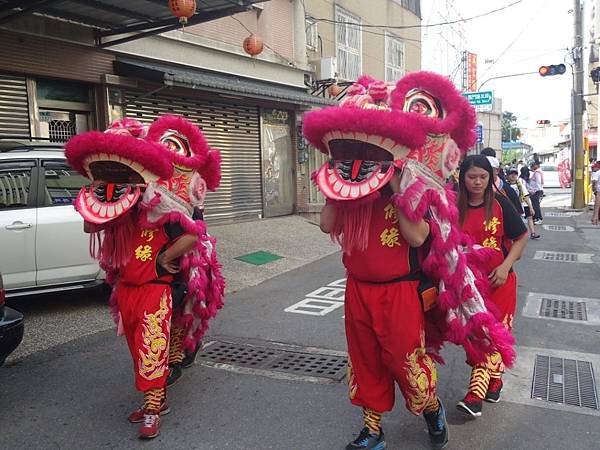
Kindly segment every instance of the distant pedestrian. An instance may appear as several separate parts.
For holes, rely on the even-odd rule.
[[[535,232],[535,225],[533,221],[533,210],[529,193],[526,186],[526,182],[523,176],[524,174],[527,178],[529,175],[527,168],[522,168],[521,175],[520,177],[516,168],[509,171],[508,181],[511,187],[518,195],[522,206],[523,214],[528,225],[531,239],[539,239],[541,236]]]
[[[486,265],[491,290],[490,299],[496,307],[499,317],[510,331],[516,308],[517,277],[511,266],[520,258],[527,242],[527,229],[507,198],[493,191],[493,170],[488,160],[480,155],[474,155],[466,158],[461,165],[460,172],[458,202],[459,222],[463,230],[476,244],[493,250]],[[502,375],[504,371],[504,363],[498,351],[488,356],[486,362],[477,364],[467,361],[472,367],[469,389],[463,400],[458,403],[457,409],[473,417],[482,416],[483,401],[498,402],[502,388]]]
[[[493,173],[493,184],[495,191],[507,197],[511,202],[516,211],[520,214],[523,214],[523,210],[521,204],[521,202],[518,196],[509,186],[505,179],[503,171],[499,167],[500,165],[498,159],[494,157],[486,156],[492,167]]]
[[[538,161],[534,161],[531,165],[531,171],[527,186],[534,211],[534,222],[537,226],[543,224],[543,218],[540,204],[543,197],[543,176],[540,170],[538,171],[540,165]]]
[[[592,166],[591,183],[592,191],[594,194],[594,209],[592,217],[592,224],[597,225],[599,221],[600,207],[600,162],[595,162]]]

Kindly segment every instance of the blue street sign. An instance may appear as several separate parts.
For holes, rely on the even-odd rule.
[[[477,124],[475,130],[477,138],[477,141],[475,141],[479,144],[482,144],[483,142],[484,135],[483,124]]]

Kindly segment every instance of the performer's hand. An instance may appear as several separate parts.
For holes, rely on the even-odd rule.
[[[389,185],[393,192],[394,193],[400,193],[401,172],[397,169],[389,182]]]
[[[498,287],[504,285],[508,277],[510,267],[505,267],[504,265],[500,265],[490,273],[488,277],[490,281],[492,287]]]
[[[167,260],[165,256],[165,253],[161,253],[158,257],[157,261],[159,265],[169,273],[174,274],[178,272],[179,272],[179,266],[172,260]]]

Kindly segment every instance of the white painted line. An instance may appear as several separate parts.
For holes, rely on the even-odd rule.
[[[342,288],[326,286],[325,287],[321,287],[314,291],[305,295],[308,298],[312,298],[333,300],[341,302],[345,301],[344,300],[345,292],[345,288]]]
[[[571,406],[542,400],[532,399],[531,394],[532,381],[536,355],[546,355],[566,359],[572,359],[591,362],[593,366],[596,387],[600,386],[600,355],[577,352],[563,351],[550,349],[516,346],[517,360],[514,367],[506,372],[503,378],[505,385],[502,393],[504,401],[567,412],[569,412],[600,417],[600,410],[596,410],[589,408]]]
[[[296,313],[317,316],[323,316],[331,312],[344,305],[343,302],[320,299],[307,298],[289,307],[284,309],[285,312]]]
[[[581,253],[560,252],[552,251],[545,251],[536,251],[533,259],[553,262],[570,263],[576,263],[591,264],[594,262],[592,260],[593,254]],[[577,261],[568,260],[569,255],[577,255]],[[558,256],[564,256],[565,259],[557,259]],[[549,259],[554,255],[554,259]]]
[[[600,325],[600,299],[596,298],[588,298],[572,297],[560,295],[530,292],[527,297],[525,304],[522,310],[522,315],[526,317],[541,319],[554,320],[566,322],[579,325],[591,325],[596,326]],[[540,316],[539,314],[542,301],[543,298],[550,299],[554,299],[562,301],[585,302],[586,304],[587,321],[568,319]],[[600,371],[600,366],[596,369]]]

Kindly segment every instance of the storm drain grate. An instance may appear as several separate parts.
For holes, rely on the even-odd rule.
[[[549,217],[571,217],[572,215],[573,214],[562,212],[546,212],[545,211],[544,216]]]
[[[564,252],[550,251],[536,251],[533,259],[539,260],[559,262],[574,263],[592,263],[591,254],[575,253]]]
[[[570,232],[574,231],[574,228],[569,226],[549,224],[550,225],[543,225],[543,228],[549,231],[555,231]]]
[[[585,361],[566,359],[537,354],[535,362],[531,398],[578,407],[590,408],[595,410],[599,409],[592,363]]]
[[[298,375],[325,378],[337,381],[341,381],[346,374],[347,358],[342,356],[328,355],[316,353],[305,353],[244,344],[217,341],[207,346],[200,355],[201,359],[217,363],[227,364]]]
[[[306,375],[330,377],[336,379],[341,379],[345,375],[347,366],[347,359],[333,356],[292,353],[287,353],[270,365],[269,369],[293,373],[300,373]]]
[[[539,314],[540,316],[545,317],[568,319],[574,320],[587,321],[587,316],[586,303],[584,302],[570,301],[547,298],[542,298]]]

